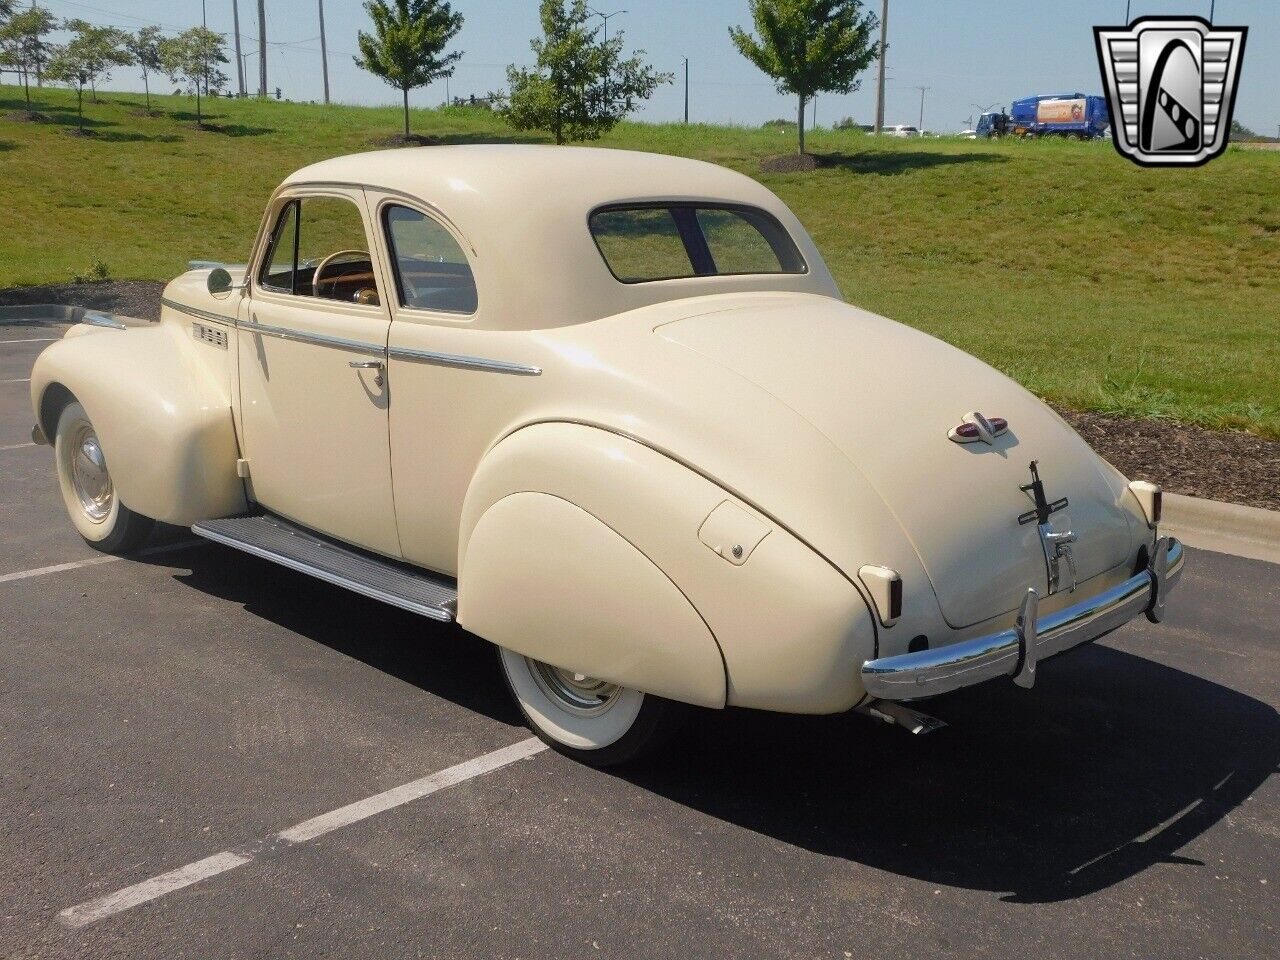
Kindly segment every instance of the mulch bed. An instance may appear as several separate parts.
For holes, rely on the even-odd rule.
[[[1280,442],[1242,432],[1210,430],[1160,419],[1144,420],[1057,408],[1059,412],[1089,444],[1127,476],[1160,482],[1170,492],[1276,510],[1280,510]],[[0,305],[62,303],[83,306],[149,320],[159,319],[159,300],[164,284],[152,281],[106,281],[98,283],[57,285],[0,289]]]
[[[794,153],[762,158],[760,168],[763,172],[776,173],[809,172],[816,169],[818,165],[817,158],[811,154]]]
[[[160,297],[165,284],[154,281],[103,281],[90,283],[19,287],[0,289],[0,306],[31,304],[67,304],[100,310],[145,320],[158,321],[160,314]]]
[[[1137,419],[1055,408],[1087,442],[1128,477],[1147,479],[1159,483],[1170,492],[1280,511],[1280,442],[1237,431],[1217,431],[1161,419]]]
[[[373,139],[368,141],[372,146],[387,147],[426,146],[435,146],[440,145],[444,142],[438,137],[425,135],[411,134],[407,135],[401,134],[387,136]]]
[[[36,111],[21,110],[9,112],[4,115],[4,119],[14,122],[22,122],[43,123],[50,122],[51,118],[46,114]]]

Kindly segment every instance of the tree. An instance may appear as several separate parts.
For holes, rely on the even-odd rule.
[[[75,36],[61,51],[69,51],[86,77],[86,81],[90,86],[96,103],[96,83],[108,78],[112,69],[130,64],[133,59],[127,48],[128,33],[114,27],[98,27],[80,19],[72,19],[63,23],[62,28]],[[54,75],[54,79],[68,80],[68,77]]]
[[[216,68],[216,64],[226,64],[228,60],[223,50],[223,36],[204,27],[194,27],[172,38],[162,38],[157,43],[157,52],[162,71],[175,83],[186,81],[194,88],[197,110],[196,127],[203,127],[201,100],[201,88],[221,89],[227,80],[226,75]]]
[[[644,62],[642,49],[626,59],[620,58],[624,40],[621,30],[606,41],[597,41],[602,27],[588,28],[586,24],[592,16],[583,0],[542,0],[539,13],[544,36],[530,42],[537,61],[534,69],[507,66],[509,93],[492,95],[500,104],[500,112],[517,130],[549,129],[558,145],[570,140],[596,140],[650,96],[659,84],[671,82],[673,74],[656,72]]]
[[[147,112],[151,110],[149,96],[149,73],[154,72],[159,73],[163,70],[159,52],[159,44],[162,36],[160,28],[156,26],[147,26],[128,36],[125,43],[134,63],[140,67],[144,84]]]
[[[94,26],[82,20],[69,20],[63,27],[74,35],[66,45],[54,48],[46,71],[52,80],[66,83],[77,90],[78,130],[83,134],[83,89],[86,84],[95,85],[98,80],[109,76],[111,69],[131,63],[131,57],[124,47],[125,33],[115,28]]]
[[[461,28],[465,18],[459,13],[454,13],[448,0],[393,0],[394,7],[383,0],[366,0],[365,9],[373,21],[374,34],[359,32],[357,41],[361,56],[354,57],[356,65],[402,91],[404,114],[404,136],[409,137],[409,90],[452,75],[462,52],[442,53]]]
[[[32,110],[29,86],[29,74],[36,71],[38,79],[50,54],[50,46],[44,39],[57,28],[57,21],[49,11],[41,7],[34,6],[10,14],[0,25],[0,61],[21,73],[28,113]]]
[[[750,8],[759,39],[739,27],[730,27],[730,36],[739,52],[775,81],[779,93],[797,95],[798,150],[804,154],[804,115],[807,101],[820,92],[850,93],[859,88],[858,75],[877,58],[871,37],[879,22],[873,14],[861,14],[862,0],[750,0]]]

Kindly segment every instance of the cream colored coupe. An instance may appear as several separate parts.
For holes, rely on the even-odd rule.
[[[368,153],[321,162],[292,174],[271,197],[247,266],[192,270],[167,286],[159,324],[92,313],[40,356],[31,379],[37,439],[54,443],[60,485],[73,522],[89,543],[108,552],[136,549],[157,519],[436,620],[456,622],[497,646],[512,690],[535,732],[560,750],[597,765],[624,761],[659,741],[687,704],[819,714],[859,708],[921,730],[931,719],[901,704],[1005,675],[1029,687],[1041,659],[1096,638],[1142,613],[1157,621],[1182,569],[1183,547],[1157,535],[1159,488],[1123,478],[1035,396],[959,349],[844,302],[816,247],[786,205],[753,179],[703,162],[634,152],[531,146],[459,146]]]

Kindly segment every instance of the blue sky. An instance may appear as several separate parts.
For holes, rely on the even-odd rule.
[[[921,86],[926,86],[923,121],[929,130],[958,130],[983,107],[1036,93],[1069,91],[1102,92],[1091,26],[1123,22],[1126,0],[890,0],[886,122],[916,124],[920,116]],[[610,21],[610,30],[624,29],[630,47],[644,48],[657,68],[677,73],[675,84],[661,89],[640,114],[641,119],[678,120],[683,109],[682,58],[690,58],[691,120],[756,125],[770,118],[794,116],[794,100],[777,95],[771,83],[732,49],[726,28],[731,24],[750,25],[747,0],[612,0],[592,5],[604,12],[627,9]],[[466,53],[448,87],[452,95],[480,94],[503,85],[505,64],[531,60],[528,41],[537,32],[537,0],[453,0],[467,19],[456,45]],[[1280,107],[1280,0],[1216,0],[1215,22],[1250,26],[1235,117],[1260,132],[1276,135]],[[293,100],[321,99],[317,0],[266,0],[269,83]],[[324,0],[332,96],[337,101],[365,104],[399,103],[398,93],[354,66],[355,33],[369,24],[360,0]],[[177,29],[201,23],[201,0],[38,0],[57,15],[134,28],[150,22]],[[847,115],[864,124],[874,120],[874,67],[854,94],[818,98],[817,122],[824,127]],[[1131,0],[1132,14],[1209,14],[1210,0]],[[256,0],[239,0],[243,51],[257,50]],[[232,0],[207,0],[208,26],[231,36]],[[444,82],[410,94],[413,105],[439,104],[445,97]],[[141,89],[130,70],[119,70],[110,86]],[[256,59],[250,59],[250,90],[256,89]],[[868,0],[877,12],[881,0]]]

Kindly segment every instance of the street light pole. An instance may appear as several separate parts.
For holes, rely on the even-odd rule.
[[[923,119],[924,113],[925,93],[932,87],[922,86],[917,87],[921,92],[921,98],[920,111],[918,125],[918,130],[923,136],[924,128]]]
[[[319,22],[319,35],[322,60],[323,90],[325,105],[330,104],[330,94],[324,19],[323,0],[318,0]]]
[[[880,36],[878,46],[878,68],[876,110],[874,132],[879,135],[884,124],[885,83],[886,75],[885,57],[888,10],[888,0],[882,0],[882,9],[880,23]]]
[[[626,9],[620,9],[606,14],[588,7],[587,11],[590,15],[600,17],[603,22],[603,42],[607,48],[608,38],[608,20],[614,16],[627,13]],[[606,72],[604,83],[604,94],[606,105],[609,101],[608,88],[608,73]]]

